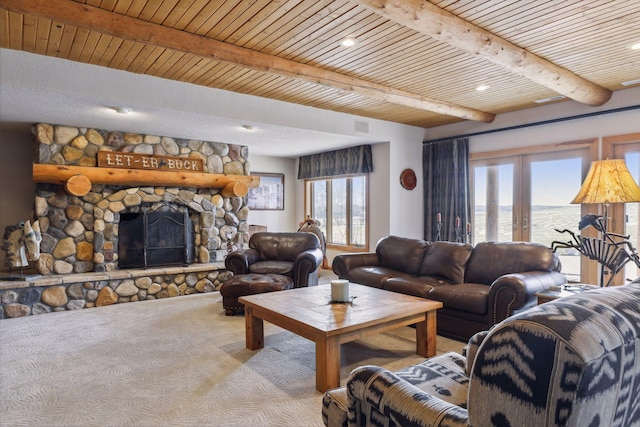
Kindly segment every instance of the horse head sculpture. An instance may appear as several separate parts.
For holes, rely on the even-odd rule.
[[[3,248],[7,254],[6,259],[10,268],[21,268],[29,265],[29,261],[38,261],[40,254],[40,245],[42,238],[39,222],[37,220],[32,223],[28,221],[19,223],[16,225],[6,227],[3,242]]]

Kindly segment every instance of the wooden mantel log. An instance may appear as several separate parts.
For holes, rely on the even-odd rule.
[[[163,186],[193,188],[218,188],[230,190],[237,188],[242,194],[232,194],[240,197],[244,197],[249,188],[257,188],[261,179],[257,176],[232,175],[201,173],[190,173],[146,170],[142,169],[129,169],[40,164],[33,164],[33,181],[38,182],[64,185],[68,188],[73,188],[68,182],[80,181],[78,176],[84,177],[81,181],[85,182],[85,178],[92,184],[126,185],[133,186]],[[242,185],[233,185],[240,182]]]
[[[91,189],[92,184],[90,180],[86,176],[82,175],[74,175],[69,178],[65,184],[65,190],[70,194],[76,196],[83,196],[89,193]]]
[[[243,197],[248,194],[248,187],[245,182],[235,181],[237,182],[232,182],[228,184],[221,190],[220,194],[224,197],[229,197],[236,196]]]

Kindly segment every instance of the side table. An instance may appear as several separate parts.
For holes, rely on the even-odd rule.
[[[538,305],[563,297],[578,294],[588,290],[597,289],[598,286],[586,284],[568,284],[557,287],[553,287],[541,292],[535,294],[537,298]]]

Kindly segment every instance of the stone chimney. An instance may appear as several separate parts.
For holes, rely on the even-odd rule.
[[[248,209],[245,196],[228,195],[220,188],[197,188],[156,185],[131,185],[125,181],[107,184],[92,184],[89,191],[82,195],[72,195],[63,184],[39,183],[36,190],[35,214],[40,223],[43,239],[37,269],[42,275],[113,271],[118,269],[118,230],[121,213],[155,209],[161,206],[168,206],[187,211],[194,226],[195,246],[195,263],[221,261],[226,254],[227,240],[231,238],[234,244],[248,243]],[[38,124],[32,128],[37,145],[37,164],[74,166],[98,168],[98,152],[106,152],[122,154],[131,153],[141,158],[153,159],[152,164],[164,163],[163,158],[174,159],[196,160],[203,167],[202,173],[226,175],[250,175],[247,147],[214,142],[56,125]]]

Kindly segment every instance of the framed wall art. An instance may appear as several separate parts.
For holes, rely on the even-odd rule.
[[[256,188],[250,188],[248,195],[247,206],[253,210],[284,210],[284,174],[270,173],[252,172],[251,175],[260,177],[260,185]]]

